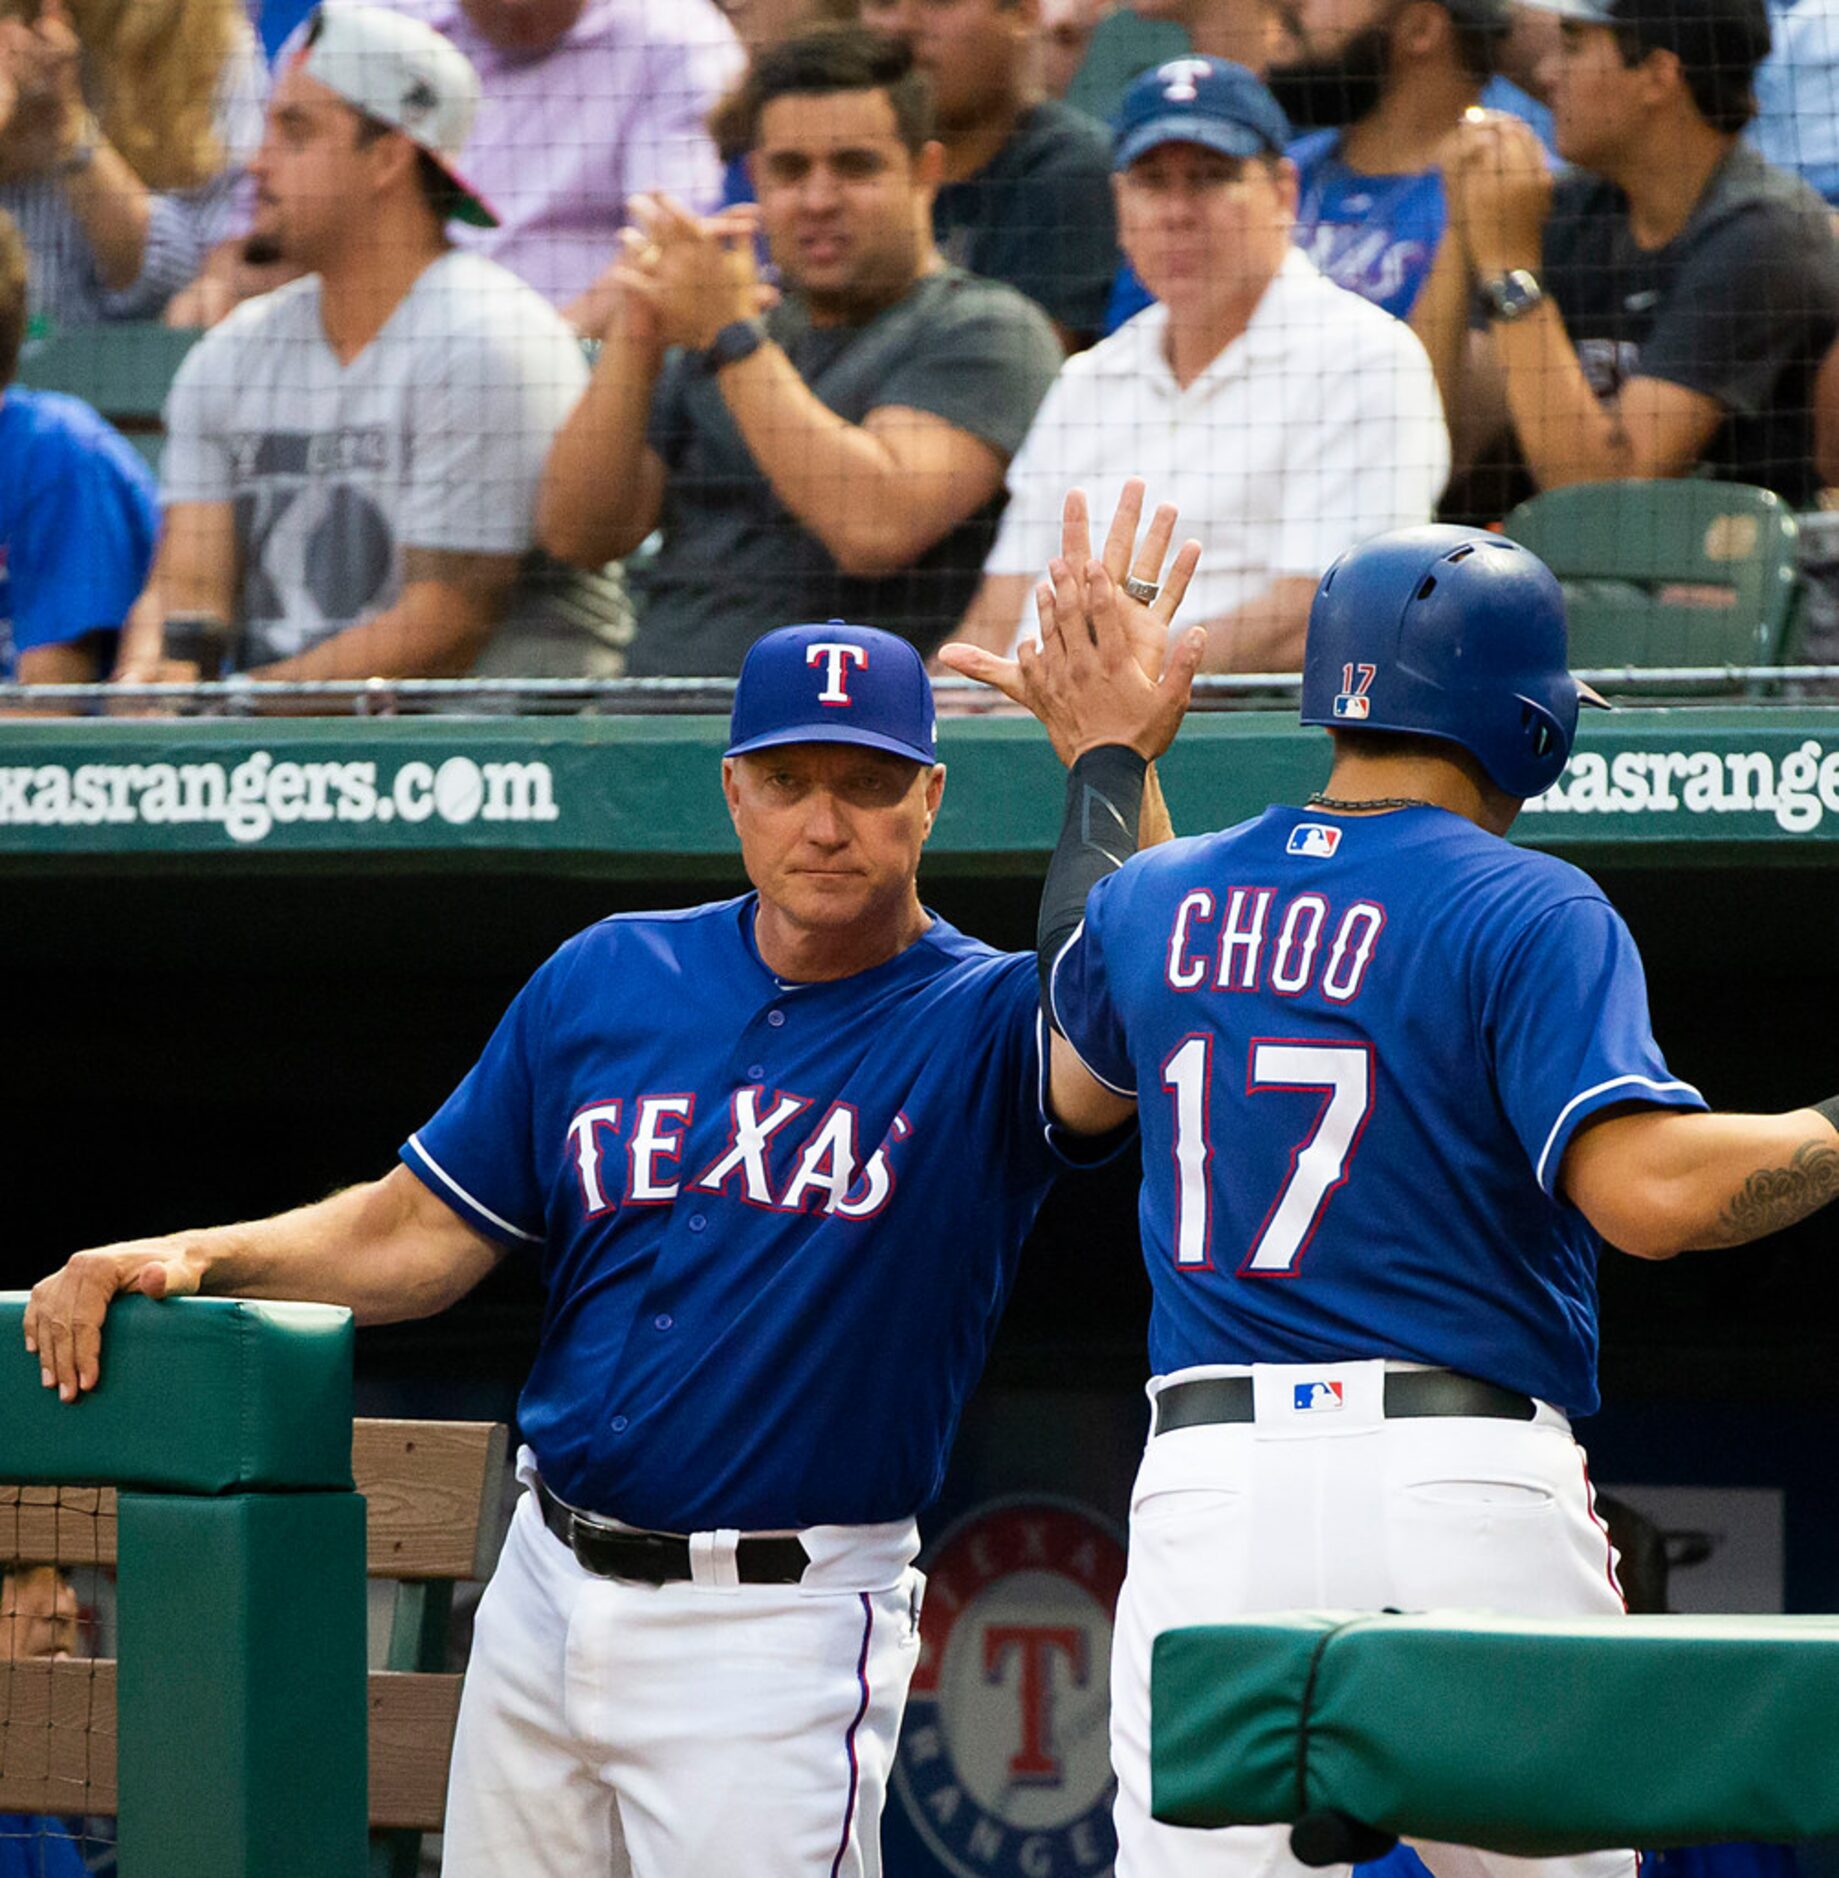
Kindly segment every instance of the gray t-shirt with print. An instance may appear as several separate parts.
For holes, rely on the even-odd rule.
[[[233,508],[240,570],[237,665],[244,670],[296,655],[393,605],[401,595],[404,551],[414,549],[524,556],[524,575],[477,669],[507,676],[615,676],[621,671],[631,623],[618,582],[563,573],[535,552],[534,513],[540,477],[552,439],[586,384],[586,365],[573,332],[541,297],[496,263],[456,250],[427,266],[374,339],[342,365],[324,336],[317,276],[242,306],[189,353],[168,397],[161,492],[165,503],[229,503]]]

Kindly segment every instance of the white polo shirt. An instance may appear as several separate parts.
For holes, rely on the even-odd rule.
[[[1205,551],[1181,615],[1191,625],[1227,614],[1285,576],[1318,577],[1345,548],[1379,533],[1428,521],[1450,471],[1448,433],[1428,356],[1405,323],[1328,280],[1301,251],[1292,250],[1241,334],[1185,390],[1177,385],[1165,353],[1167,310],[1155,303],[1098,345],[1067,360],[1008,470],[1010,501],[984,572],[1039,578],[1060,545],[1062,504],[1069,487],[1086,489],[1095,528],[1101,531],[1129,474],[1146,478],[1150,504],[1173,501],[1180,511],[1176,540],[1195,536]],[[1035,630],[1031,602],[1017,626]]]

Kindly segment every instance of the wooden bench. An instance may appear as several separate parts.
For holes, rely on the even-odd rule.
[[[501,1505],[508,1433],[502,1424],[360,1419],[353,1427],[352,1476],[367,1503],[368,1576],[397,1584],[385,1669],[369,1672],[369,1808],[375,1873],[402,1878],[416,1870],[421,1832],[440,1829],[461,1677],[448,1668],[447,1636],[455,1583],[489,1577],[502,1537]],[[0,1663],[0,1812],[112,1816],[116,1809],[115,1662],[105,1659]],[[20,1563],[112,1568],[116,1557],[115,1492],[110,1488],[0,1487],[0,1569]]]

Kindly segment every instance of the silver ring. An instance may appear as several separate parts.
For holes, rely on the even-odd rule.
[[[1132,598],[1146,605],[1153,603],[1158,597],[1160,590],[1160,583],[1143,580],[1133,575],[1128,575],[1122,582],[1123,589]]]

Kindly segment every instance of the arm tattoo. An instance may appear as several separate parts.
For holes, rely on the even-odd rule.
[[[1796,1149],[1788,1166],[1757,1169],[1720,1212],[1719,1225],[1730,1243],[1745,1243],[1800,1221],[1839,1194],[1839,1147],[1808,1141]]]

